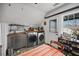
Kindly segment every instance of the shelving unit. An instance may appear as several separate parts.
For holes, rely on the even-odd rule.
[[[68,54],[71,53],[73,55],[79,56],[79,43],[77,42],[67,40],[63,39],[60,39],[59,42],[63,44],[64,48],[65,49],[63,50],[68,52]]]

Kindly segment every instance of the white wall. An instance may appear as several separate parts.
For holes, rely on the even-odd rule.
[[[60,33],[61,35],[63,31],[63,16],[70,14],[76,13],[79,12],[79,9],[74,9],[76,10],[69,11],[55,16],[51,17],[47,19],[44,20],[47,21],[47,25],[45,27],[44,25],[46,35],[45,39],[46,37],[46,42],[49,43],[51,39],[52,40],[57,40],[55,41],[59,40],[57,39],[59,35],[60,37]],[[48,16],[59,12],[70,8],[75,6],[79,5],[79,4],[73,4],[75,3],[71,4],[66,4],[61,7],[58,8],[53,11],[50,12],[45,15]],[[57,26],[58,36],[56,35],[54,34],[56,33],[53,33],[49,32],[49,20],[54,20],[52,19],[57,19]]]
[[[0,22],[4,22],[13,23],[17,23],[29,25],[38,24],[44,19],[44,13],[37,9],[33,7],[29,6],[25,4],[20,4],[16,3],[18,4],[14,3],[10,5],[12,6],[7,6],[10,4],[5,3],[7,4],[0,4]]]
[[[2,44],[1,39],[1,23],[0,26],[0,46]]]
[[[5,56],[6,55],[7,43],[7,34],[9,33],[8,24],[9,23],[0,23],[1,27],[0,30],[1,28],[1,35],[0,39],[2,47],[2,55]]]

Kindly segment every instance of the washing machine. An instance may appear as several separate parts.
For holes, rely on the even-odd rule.
[[[45,33],[43,32],[38,32],[38,45],[41,44],[45,43]]]
[[[32,47],[37,45],[38,43],[38,42],[37,38],[38,40],[37,36],[37,32],[28,32],[27,37],[27,47]]]

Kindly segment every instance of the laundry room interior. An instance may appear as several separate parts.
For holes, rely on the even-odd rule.
[[[79,3],[0,3],[0,56],[79,56]]]

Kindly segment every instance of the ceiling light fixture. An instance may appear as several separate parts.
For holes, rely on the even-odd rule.
[[[35,3],[33,4],[37,4],[39,3]]]
[[[8,5],[11,6],[11,4]]]

